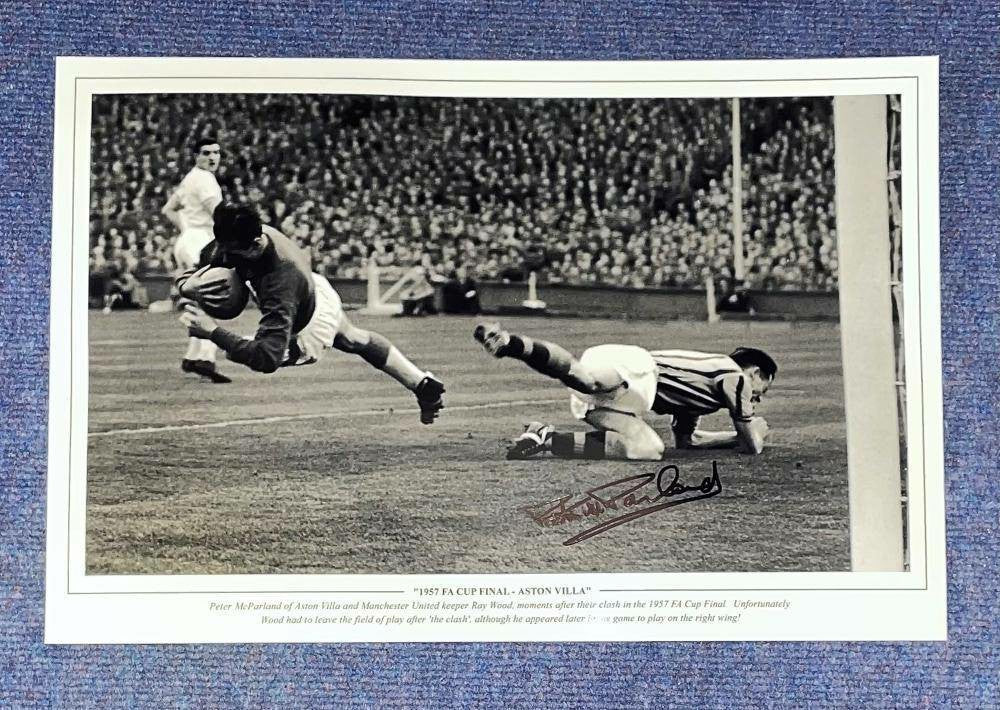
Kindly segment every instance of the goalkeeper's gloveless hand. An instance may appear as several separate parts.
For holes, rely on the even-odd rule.
[[[180,322],[187,327],[189,336],[196,338],[209,339],[212,333],[217,327],[216,322],[197,306],[190,304],[185,306],[184,312],[180,317]]]

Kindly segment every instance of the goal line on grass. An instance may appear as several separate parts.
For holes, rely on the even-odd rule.
[[[165,433],[169,432],[208,429],[322,419],[349,418],[390,414],[389,408],[348,411],[302,414],[228,420],[203,423],[115,429],[87,433],[89,438]],[[467,405],[445,406],[446,412],[464,412],[525,405],[535,405],[552,404],[569,401],[567,396],[558,398],[518,400]],[[416,414],[420,411],[417,406],[390,410],[392,414]]]

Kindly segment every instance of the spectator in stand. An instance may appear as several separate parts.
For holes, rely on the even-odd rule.
[[[427,255],[434,275],[444,277],[463,263],[474,265],[476,279],[523,279],[525,245],[543,244],[548,258],[534,269],[541,278],[566,283],[623,285],[633,287],[691,287],[732,259],[729,115],[728,101],[695,99],[649,100],[544,99],[516,100],[296,95],[103,95],[94,101],[90,268],[124,261],[131,272],[172,270],[171,240],[156,209],[187,166],[176,148],[205,133],[215,133],[230,152],[217,175],[227,195],[254,203],[264,219],[311,252],[315,267],[340,278],[365,278],[369,257],[390,274]],[[832,105],[828,99],[748,99],[743,102],[743,220],[748,272],[755,288],[767,282],[786,289],[835,289],[837,260],[833,205]]]
[[[475,315],[480,313],[480,302],[477,285],[471,277],[467,268],[463,265],[450,274],[448,280],[443,287],[443,312],[451,314]]]
[[[135,276],[127,270],[115,268],[110,271],[104,301],[104,313],[110,313],[114,310],[137,309],[146,306],[144,291]]]
[[[424,267],[418,266],[419,270],[412,282],[401,295],[402,316],[422,317],[428,315],[435,315],[437,311],[435,304],[435,289],[428,279]]]

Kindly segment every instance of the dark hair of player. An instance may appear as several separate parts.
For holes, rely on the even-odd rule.
[[[193,146],[195,154],[198,154],[204,146],[217,144],[220,142],[213,136],[207,136],[199,139]]]
[[[741,347],[735,350],[730,354],[730,358],[741,368],[749,366],[757,366],[760,370],[762,374],[770,380],[773,380],[777,372],[777,365],[771,357],[761,350],[755,348]]]
[[[215,209],[213,214],[214,224],[213,231],[217,242],[239,248],[249,247],[260,235],[262,230],[260,217],[256,210],[249,205],[240,203],[222,202]]]

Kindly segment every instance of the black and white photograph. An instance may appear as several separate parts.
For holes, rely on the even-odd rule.
[[[369,617],[363,639],[382,640],[399,623],[426,640],[524,638],[513,597],[552,594],[581,614],[526,622],[580,629],[537,638],[583,638],[587,627],[611,629],[594,638],[663,638],[669,627],[630,630],[643,619],[590,615],[636,594],[707,589],[753,592],[928,587],[940,551],[928,545],[927,465],[934,466],[934,358],[923,326],[935,313],[926,289],[935,262],[916,236],[935,227],[919,204],[918,175],[937,158],[918,123],[916,77],[880,76],[875,62],[862,62],[841,81],[802,79],[803,62],[742,63],[731,80],[717,67],[650,65],[633,78],[627,65],[537,66],[537,79],[500,65],[456,62],[207,65],[187,81],[169,77],[167,59],[127,68],[98,62],[64,75],[63,117],[76,131],[56,174],[72,187],[52,274],[72,273],[71,301],[53,291],[54,314],[68,313],[68,360],[53,360],[54,391],[69,392],[64,423],[54,397],[50,513],[55,587],[73,594],[162,594],[210,616],[261,612],[248,636],[219,631],[219,638],[289,640],[291,617],[270,618],[267,599],[236,604],[203,595],[306,593],[368,596],[401,611],[441,610],[420,599],[437,595],[497,597],[451,611],[510,611],[513,617]],[[789,599],[739,600],[716,596],[724,625],[768,628],[759,609],[793,610]],[[324,638],[322,624],[304,616],[308,641]],[[481,622],[490,633],[469,635],[456,624]]]
[[[88,443],[87,572],[100,574],[413,572],[834,571],[850,569],[846,430],[841,360],[833,98],[675,99],[491,99],[299,94],[126,94],[93,97],[90,199],[90,435]],[[899,115],[896,97],[880,97],[891,142],[882,168],[899,176]],[[880,238],[898,262],[898,227]],[[899,194],[888,180],[885,200]]]

